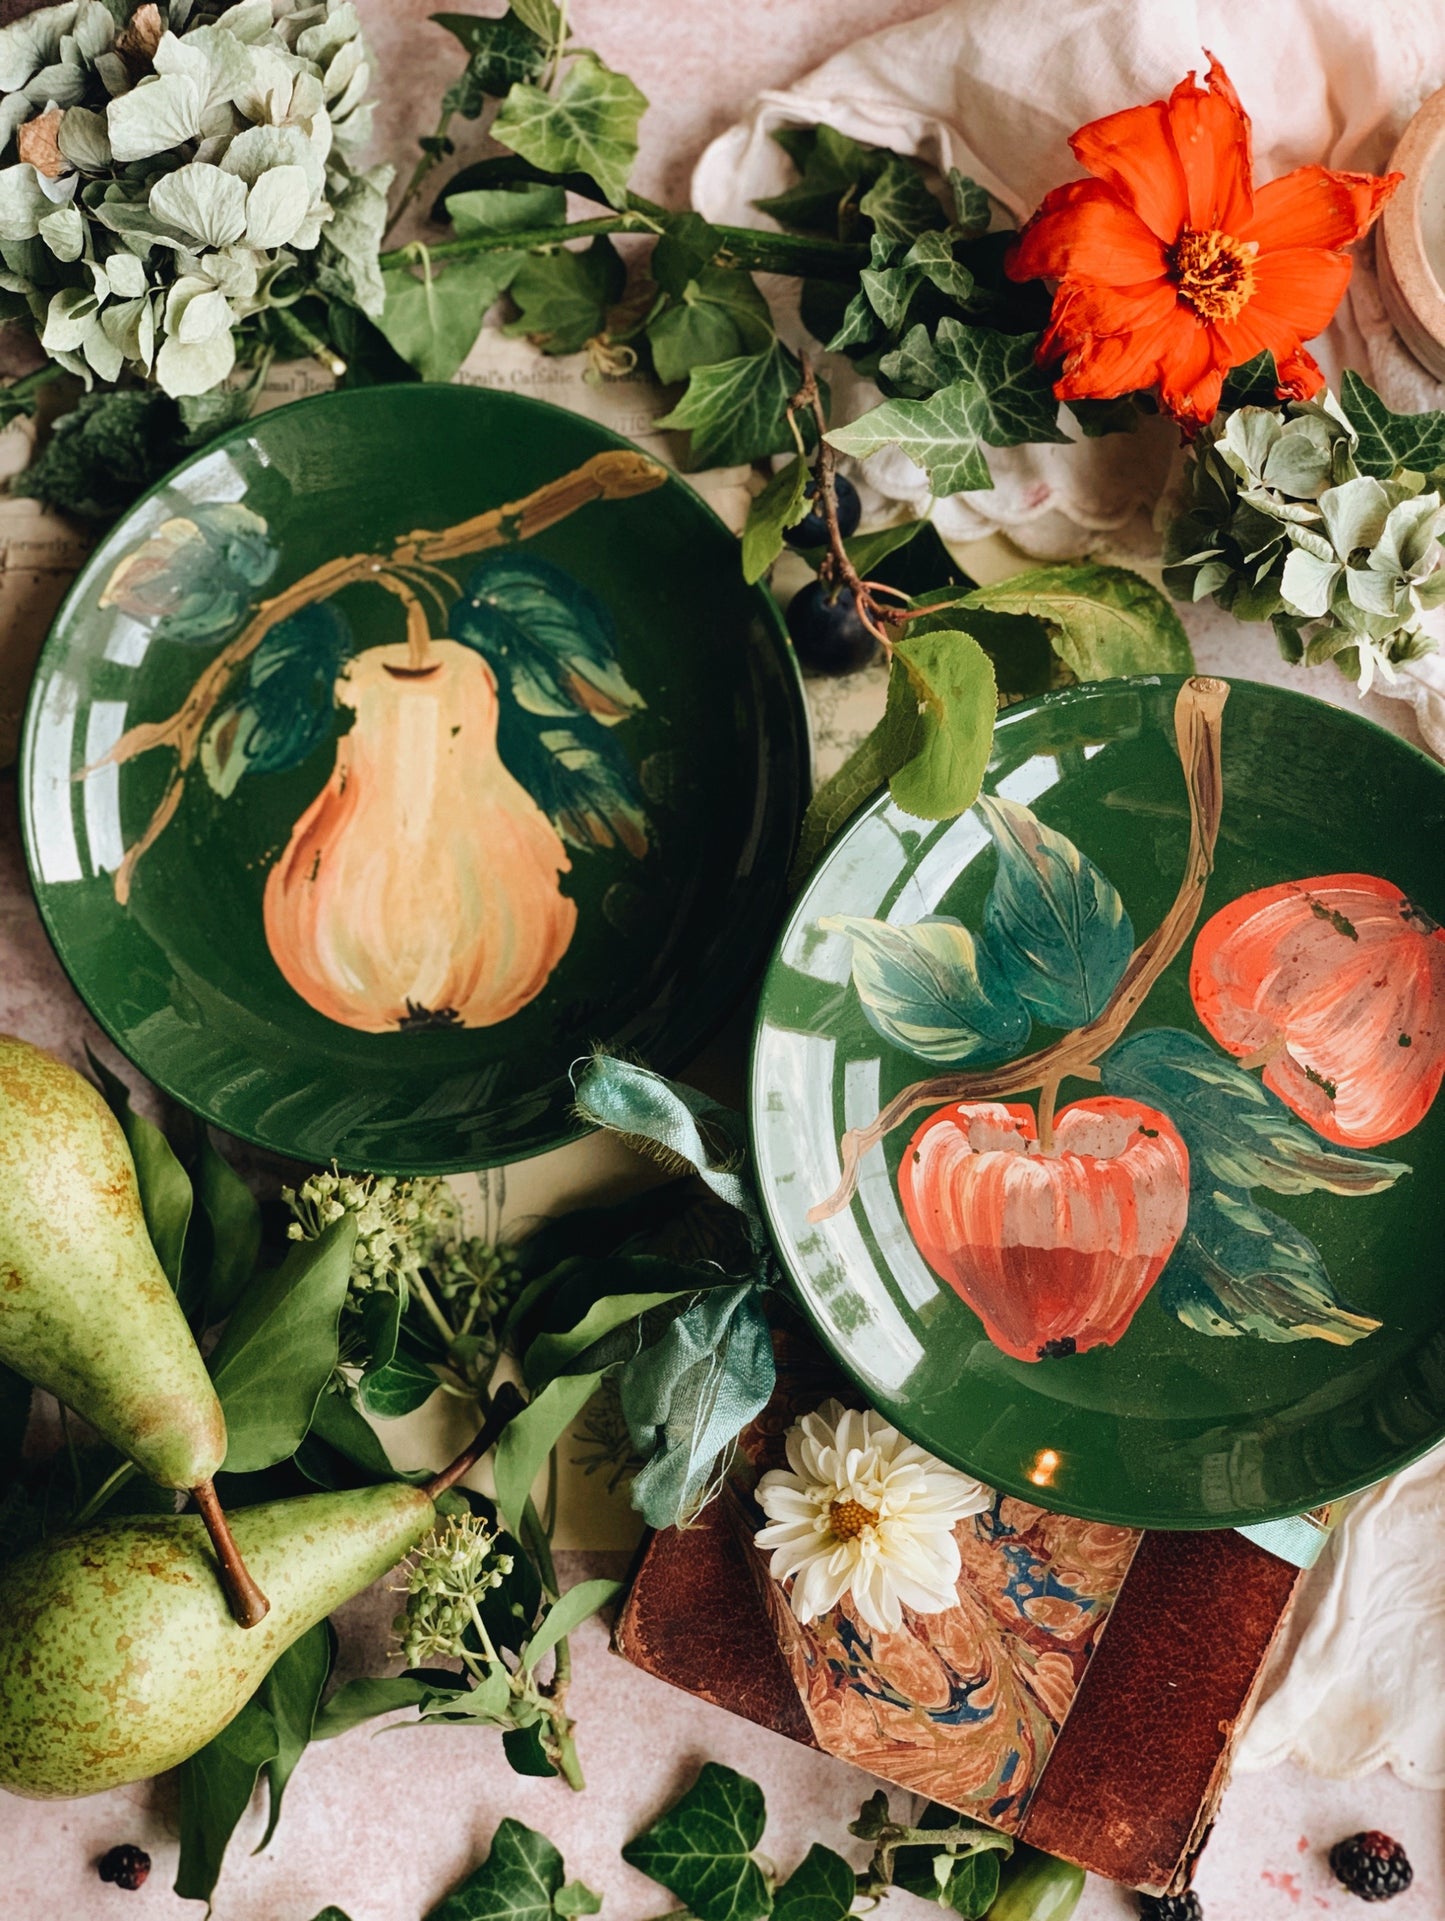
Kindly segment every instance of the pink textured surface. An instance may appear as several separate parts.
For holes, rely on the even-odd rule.
[[[282,1827],[268,1852],[251,1856],[263,1824],[256,1809],[237,1837],[214,1909],[217,1921],[307,1921],[330,1902],[358,1921],[417,1921],[455,1878],[483,1856],[497,1822],[509,1814],[546,1830],[563,1850],[568,1868],[604,1894],[609,1921],[641,1921],[670,1905],[664,1893],[622,1864],[617,1850],[711,1757],[752,1773],[766,1788],[770,1819],[763,1847],[782,1872],[792,1869],[813,1839],[849,1848],[843,1827],[871,1786],[864,1775],[685,1697],[611,1657],[595,1624],[579,1637],[574,1695],[587,1794],[511,1775],[492,1735],[462,1731],[357,1732],[309,1751],[289,1789]],[[635,79],[654,103],[644,121],[640,190],[681,202],[693,158],[758,89],[786,84],[851,39],[931,9],[925,0],[573,0],[578,36]],[[1445,1796],[1413,1792],[1387,1774],[1341,1785],[1283,1770],[1241,1781],[1227,1797],[1198,1881],[1210,1921],[1292,1921],[1292,1917],[1361,1912],[1330,1879],[1322,1856],[1334,1838],[1363,1827],[1380,1825],[1404,1839],[1417,1866],[1416,1888],[1389,1912],[1404,1921],[1445,1918]],[[0,1915],[20,1921],[197,1916],[202,1910],[169,1892],[176,1859],[174,1783],[161,1781],[70,1804],[32,1804],[0,1795]],[[83,1042],[98,1037],[49,952],[26,890],[16,831],[14,776],[0,776],[0,1031],[17,1031],[81,1063]],[[453,42],[425,21],[436,0],[361,0],[389,91],[380,129],[386,149],[399,153],[422,127],[415,103],[433,100],[454,62]],[[347,1609],[343,1658],[350,1672],[378,1669],[394,1602],[382,1587]],[[127,1895],[96,1880],[95,1858],[119,1841],[146,1846],[156,1867],[141,1893]],[[1123,1921],[1134,1902],[1099,1882],[1087,1890],[1077,1921]],[[575,1557],[563,1578],[621,1570],[604,1557]],[[925,1913],[906,1896],[893,1899],[898,1917]]]

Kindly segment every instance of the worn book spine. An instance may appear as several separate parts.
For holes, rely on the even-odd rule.
[[[1019,1829],[1021,1839],[1111,1879],[1158,1894],[1183,1885],[1213,1818],[1235,1744],[1301,1574],[1235,1533],[1146,1534]],[[812,1746],[818,1746],[738,1539],[719,1502],[687,1529],[661,1531],[645,1546],[616,1630],[616,1648],[639,1668],[771,1730]]]

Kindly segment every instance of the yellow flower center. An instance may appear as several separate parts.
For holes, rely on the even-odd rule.
[[[1180,295],[1205,323],[1233,321],[1254,292],[1253,262],[1258,243],[1243,242],[1219,230],[1203,231],[1186,229],[1170,251],[1170,266]]]
[[[832,1534],[839,1540],[853,1540],[865,1531],[872,1528],[878,1519],[878,1513],[855,1500],[850,1499],[842,1501],[833,1501],[829,1509],[829,1523]]]

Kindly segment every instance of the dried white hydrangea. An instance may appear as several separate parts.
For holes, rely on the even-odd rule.
[[[392,170],[357,164],[370,131],[369,60],[353,0],[242,0],[224,8],[198,0],[64,0],[0,29],[0,319],[30,315],[45,349],[84,380],[115,381],[126,368],[153,378],[172,397],[199,395],[223,382],[237,360],[235,330],[250,317],[313,290],[376,314],[384,301],[377,261]]]

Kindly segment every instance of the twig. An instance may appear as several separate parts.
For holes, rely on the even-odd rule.
[[[848,554],[838,520],[835,481],[836,454],[826,438],[827,421],[813,366],[806,355],[802,357],[803,383],[788,404],[787,419],[797,439],[795,412],[805,407],[813,417],[818,438],[818,455],[815,471],[816,491],[821,504],[828,537],[828,554],[820,567],[820,576],[828,580],[841,582],[851,595],[860,622],[891,658],[893,644],[882,623],[891,616],[876,607],[868,585],[863,582]]]
[[[1215,678],[1193,677],[1182,685],[1175,706],[1175,730],[1188,791],[1191,837],[1184,872],[1174,903],[1154,933],[1135,950],[1106,1007],[1094,1020],[1049,1046],[1012,1063],[978,1072],[941,1075],[907,1086],[865,1127],[846,1130],[840,1143],[842,1177],[834,1193],[808,1211],[810,1223],[830,1218],[847,1206],[855,1190],[863,1157],[919,1108],[955,1102],[999,1099],[1056,1084],[1071,1075],[1093,1078],[1093,1063],[1121,1036],[1151,990],[1183,946],[1201,912],[1206,881],[1211,872],[1222,807],[1220,736],[1228,684]]]
[[[511,1382],[501,1384],[493,1399],[482,1427],[469,1445],[443,1470],[423,1487],[423,1491],[434,1501],[458,1482],[478,1464],[496,1443],[502,1431],[527,1404],[519,1389]]]

